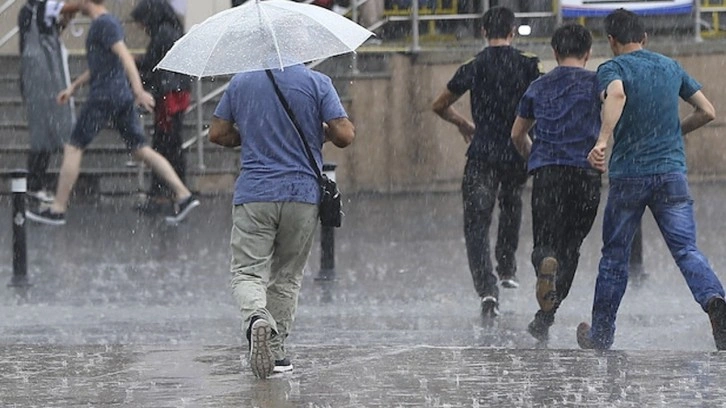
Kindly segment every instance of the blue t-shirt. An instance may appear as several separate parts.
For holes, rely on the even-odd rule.
[[[510,46],[488,46],[470,61],[459,67],[447,85],[448,90],[457,95],[463,95],[466,91],[470,93],[472,118],[475,125],[475,133],[467,152],[467,158],[483,161],[494,162],[525,163],[511,142],[511,130],[515,117],[517,104],[530,83],[540,76],[540,61],[535,55],[529,54]]]
[[[124,103],[134,99],[127,77],[120,59],[112,50],[112,46],[118,42],[124,40],[124,32],[119,20],[111,14],[103,14],[91,22],[86,42],[87,57],[90,74],[90,84],[89,99],[110,99],[120,103]]]
[[[549,73],[533,82],[522,97],[517,109],[518,116],[535,120],[533,145],[529,157],[528,168],[530,172],[540,167],[554,165],[559,165],[586,168],[592,168],[587,160],[587,155],[596,142],[601,124],[600,115],[600,103],[596,73],[583,68],[558,66]]]
[[[234,205],[252,202],[297,202],[318,204],[320,192],[317,177],[310,163],[303,144],[274,90],[272,83],[264,71],[236,74],[214,112],[215,117],[237,124],[241,137],[241,171],[235,186]],[[277,83],[295,114],[313,153],[318,169],[322,169],[322,147],[324,140],[323,122],[348,117],[329,77],[301,65],[273,71]]]
[[[621,117],[614,131],[614,143],[609,165],[609,177],[614,178],[635,177],[648,175],[679,172],[686,173],[686,157],[679,116],[679,98],[688,99],[701,89],[701,85],[687,74],[677,62],[662,55],[645,50],[640,50],[618,56],[600,65],[597,74],[601,90],[605,90],[612,81],[622,80],[626,96],[626,103]]]

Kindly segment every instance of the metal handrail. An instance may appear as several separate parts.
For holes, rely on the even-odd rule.
[[[0,14],[2,14],[14,4],[17,0],[6,0],[6,2],[1,6],[0,7]]]
[[[0,39],[0,47],[2,47],[10,41],[13,37],[19,33],[19,29],[16,25],[7,33],[2,37]]]
[[[16,25],[7,33],[0,39],[0,47],[4,46],[8,42],[20,31]],[[0,8],[0,15],[4,14],[8,9],[14,5],[17,0],[7,0]]]

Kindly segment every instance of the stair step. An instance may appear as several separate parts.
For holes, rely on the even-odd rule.
[[[114,145],[92,145],[84,151],[82,162],[83,168],[111,168],[126,169],[133,160],[131,155],[124,145],[118,144]],[[238,170],[239,152],[213,145],[209,145],[204,148],[204,162],[223,168],[227,168],[233,172]],[[3,158],[1,166],[4,169],[25,167],[27,163],[28,147],[24,145],[0,146],[0,154]],[[197,149],[188,149],[184,152],[187,163],[197,163]],[[61,154],[56,154],[54,160],[60,161]]]
[[[27,144],[29,136],[27,123],[16,119],[12,121],[0,122],[0,146],[23,144]],[[121,139],[118,132],[112,129],[102,129],[99,133],[92,141],[91,146],[98,144],[106,144],[121,143]],[[197,131],[195,122],[191,119],[187,118],[184,123],[182,131],[183,140],[190,140]],[[147,142],[151,143],[153,136],[153,125],[150,123],[145,123],[145,131]]]
[[[22,98],[19,96],[9,96],[0,97],[0,126],[11,126],[24,125],[27,120],[26,113],[26,107]],[[219,96],[203,106],[203,124],[208,124],[212,117],[218,101],[221,96]],[[142,120],[146,128],[152,129],[153,125],[153,114],[146,112],[140,112]],[[184,125],[196,125],[196,110],[185,115],[184,120]],[[76,98],[76,115],[82,109],[82,105],[86,102],[86,97]],[[2,139],[2,135],[0,135],[0,142]]]
[[[143,169],[140,178],[138,169],[100,168],[82,168],[78,180],[73,190],[73,195],[84,196],[98,194],[125,194],[146,191],[150,182],[151,174],[150,169]],[[222,190],[231,192],[237,172],[231,173],[228,169],[215,167],[201,170],[194,165],[187,168],[186,184],[195,191],[215,193]],[[0,169],[0,194],[11,194],[10,180],[13,169]],[[48,172],[52,179],[56,180],[60,170],[56,168],[51,168]]]

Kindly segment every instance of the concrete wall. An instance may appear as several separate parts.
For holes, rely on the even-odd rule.
[[[695,176],[706,178],[726,178],[726,86],[724,86],[724,67],[726,63],[726,55],[715,55],[687,56],[677,58],[686,70],[703,85],[703,92],[712,102],[716,109],[717,119],[702,129],[686,136],[686,143],[690,173]],[[691,107],[682,102],[682,115],[688,112]]]
[[[438,118],[430,109],[431,103],[441,91],[460,63],[430,63],[405,54],[396,54],[390,57],[391,76],[384,77],[358,78],[349,86],[348,94],[351,100],[348,110],[357,128],[357,137],[353,145],[344,151],[328,145],[325,149],[326,159],[339,163],[338,176],[345,191],[401,192],[406,191],[449,191],[458,189],[464,165],[466,145],[454,126]],[[726,177],[726,141],[722,134],[725,122],[723,113],[726,109],[726,87],[722,86],[723,67],[726,62],[726,54],[677,57],[681,64],[704,85],[704,92],[719,110],[719,118],[706,127],[687,136],[688,163],[692,177]],[[468,94],[454,105],[461,112],[470,117]],[[604,59],[590,61],[589,67],[595,69]],[[554,67],[554,61],[545,61],[545,70]],[[690,110],[690,106],[683,103],[682,116]]]
[[[196,24],[200,23],[212,15],[220,11],[230,8],[231,4],[231,0],[187,0],[186,3],[187,11],[185,23],[187,30]]]

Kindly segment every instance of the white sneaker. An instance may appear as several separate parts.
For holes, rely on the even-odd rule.
[[[54,200],[54,196],[50,193],[45,190],[39,190],[37,191],[30,191],[26,192],[26,195],[39,201],[45,203],[52,203]]]

